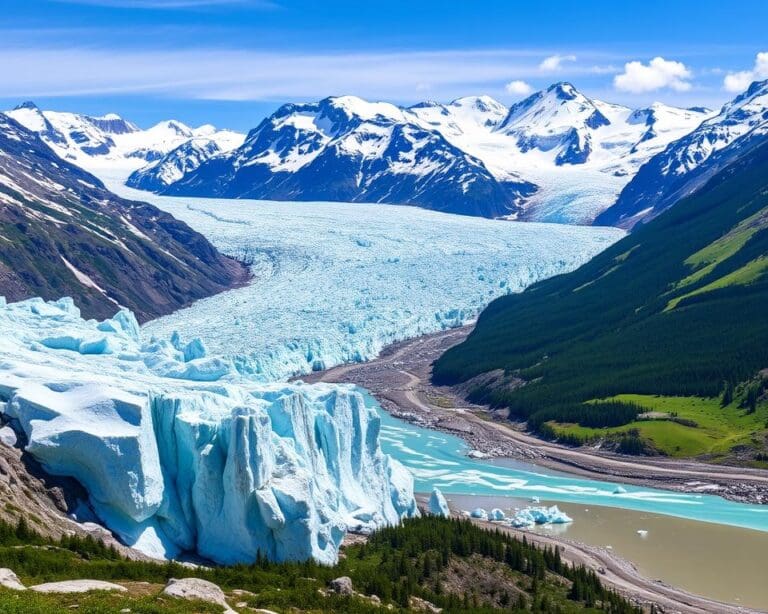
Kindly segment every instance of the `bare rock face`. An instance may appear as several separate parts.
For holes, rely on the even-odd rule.
[[[439,614],[442,612],[442,608],[440,608],[428,601],[417,597],[411,596],[409,603],[410,609],[415,611],[426,612],[430,614]]]
[[[111,193],[96,177],[60,158],[35,134],[0,112],[0,233],[6,240],[0,253],[0,294],[13,301],[35,296],[54,300],[66,295],[75,298],[85,316],[102,318],[112,316],[121,305],[131,308],[141,322],[176,310],[196,300],[222,291],[246,281],[250,275],[247,267],[219,253],[204,237],[170,215],[149,204],[125,200]]]
[[[354,591],[352,581],[348,576],[342,576],[331,581],[329,585],[330,590],[338,594],[343,595],[350,596],[354,594]]]
[[[127,592],[126,588],[120,585],[104,581],[87,579],[86,579],[46,583],[29,587],[33,591],[41,593],[83,593],[93,591],[108,591]]]
[[[26,588],[19,580],[15,573],[11,569],[5,568],[0,568],[0,587],[16,590],[26,590]]]
[[[232,611],[226,601],[225,594],[219,586],[211,582],[202,579],[194,578],[185,578],[183,579],[171,579],[163,590],[163,594],[171,597],[192,600],[197,600],[222,606],[226,612],[231,613]]]

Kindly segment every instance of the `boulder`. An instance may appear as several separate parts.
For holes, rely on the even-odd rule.
[[[10,426],[5,426],[0,429],[0,442],[5,445],[11,447],[15,447],[17,444],[17,436],[15,432]]]
[[[226,601],[225,594],[219,586],[211,582],[202,579],[194,578],[185,578],[181,579],[170,579],[161,594],[176,598],[191,600],[197,600],[220,605],[227,612],[234,612],[230,608]]]
[[[0,568],[0,587],[16,590],[26,590],[26,588],[19,580],[15,573],[11,569],[5,568]]]
[[[105,581],[86,579],[80,579],[40,584],[29,587],[32,591],[43,593],[83,593],[91,591],[111,591],[126,592],[127,589],[123,586]]]
[[[329,584],[330,590],[338,594],[343,595],[353,595],[354,591],[352,581],[348,576],[343,576],[332,580]]]

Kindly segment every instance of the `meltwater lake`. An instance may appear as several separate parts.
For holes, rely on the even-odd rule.
[[[679,493],[623,484],[619,482],[606,482],[572,477],[526,463],[500,459],[473,459],[467,456],[469,449],[464,441],[454,436],[414,425],[393,417],[383,410],[379,410],[382,421],[382,446],[384,450],[402,462],[414,475],[417,492],[429,492],[435,485],[445,494],[529,498],[538,497],[543,501],[577,503],[583,505],[599,505],[653,513],[768,532],[768,506],[741,504],[714,495]],[[614,494],[617,486],[622,486],[627,492]],[[369,402],[376,402],[368,395]]]

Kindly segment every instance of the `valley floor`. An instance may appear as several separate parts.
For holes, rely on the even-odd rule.
[[[365,363],[344,365],[302,377],[305,382],[347,382],[366,387],[387,411],[401,419],[461,437],[475,450],[490,456],[523,460],[551,469],[593,479],[617,480],[638,485],[690,493],[707,492],[742,502],[761,503],[768,501],[768,472],[756,469],[706,464],[695,460],[622,456],[588,448],[570,448],[536,438],[505,419],[503,412],[492,412],[486,407],[470,405],[464,400],[460,389],[432,386],[429,376],[432,362],[448,348],[462,341],[471,331],[470,325],[421,337],[389,346],[377,359]],[[608,549],[552,535],[532,534],[526,530],[526,537],[542,545],[558,544],[564,548],[564,558],[600,570],[601,578],[624,594],[642,603],[656,603],[668,611],[685,612],[751,612],[747,607],[736,605],[728,605],[646,577],[630,562]]]
[[[572,448],[545,441],[527,433],[506,419],[506,412],[490,412],[488,407],[470,405],[464,400],[461,389],[432,385],[429,378],[432,362],[450,347],[462,341],[471,331],[470,325],[420,337],[389,346],[377,359],[364,363],[344,365],[302,377],[305,382],[349,382],[365,387],[378,400],[382,407],[396,417],[463,438],[476,450],[486,455],[524,460],[555,470],[599,480],[620,480],[627,483],[682,492],[716,494],[731,500],[747,503],[768,503],[768,472],[759,469],[707,464],[696,460],[623,456],[592,448]]]

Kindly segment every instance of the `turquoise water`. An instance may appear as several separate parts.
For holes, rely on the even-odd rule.
[[[436,485],[444,494],[465,495],[491,495],[519,497],[529,499],[535,495],[548,502],[566,502],[607,506],[655,513],[708,522],[754,529],[768,532],[768,506],[740,504],[713,495],[678,493],[629,485],[618,482],[605,482],[571,477],[531,464],[498,460],[477,460],[466,457],[468,447],[461,439],[447,434],[419,427],[397,419],[380,409],[382,424],[381,440],[384,451],[401,461],[414,474],[416,491],[428,492]],[[619,484],[626,489],[626,493],[612,494]]]

